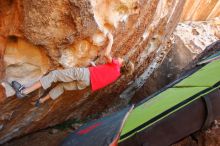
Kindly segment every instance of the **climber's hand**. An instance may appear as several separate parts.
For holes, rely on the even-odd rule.
[[[91,61],[90,64],[90,66],[96,66],[95,62]]]

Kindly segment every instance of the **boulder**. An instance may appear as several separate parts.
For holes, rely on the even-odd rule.
[[[0,99],[6,99],[0,103],[0,123],[1,127],[0,132],[0,145],[13,138],[20,136],[48,127],[58,124],[71,118],[82,119],[89,115],[101,113],[111,107],[119,107],[127,104],[127,101],[118,97],[130,85],[136,88],[133,84],[135,79],[139,79],[141,83],[159,66],[169,50],[167,46],[171,34],[179,21],[181,12],[184,4],[183,0],[131,0],[127,1],[123,0],[114,0],[110,1],[106,0],[60,0],[56,1],[50,0],[16,0],[12,1],[5,1],[0,3],[0,34],[8,39],[5,47],[1,47],[0,57],[2,58],[0,65],[5,67],[1,70],[1,80],[4,87],[0,85]],[[70,91],[66,92],[55,101],[51,100],[38,108],[31,105],[31,101],[39,97],[41,91],[36,91],[26,98],[21,100],[16,98],[9,89],[11,80],[18,80],[28,86],[37,80],[46,73],[54,69],[67,68],[75,66],[82,67],[88,66],[90,61],[96,61],[97,64],[103,63],[102,55],[105,47],[109,40],[106,36],[106,32],[110,32],[114,38],[112,50],[112,56],[117,57],[126,57],[135,63],[135,73],[131,76],[127,77],[123,76],[113,84],[96,92],[91,92],[89,88],[79,91]],[[0,44],[4,44],[2,40]]]

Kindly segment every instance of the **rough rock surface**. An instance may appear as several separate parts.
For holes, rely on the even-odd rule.
[[[220,25],[220,20],[217,18],[207,21],[200,21],[190,22],[188,21],[179,23],[177,26],[170,39],[171,44],[170,47],[170,51],[167,55],[160,67],[148,78],[143,87],[135,93],[135,95],[132,100],[136,102],[146,97],[160,89],[172,81],[175,80],[188,64],[190,62],[199,54],[204,51],[207,46],[220,39],[219,35]]]
[[[38,80],[41,75],[46,73],[50,67],[51,66],[50,61],[45,52],[42,48],[37,47],[30,43],[27,43],[27,41],[21,39],[13,38],[13,37],[8,40],[4,55],[4,59],[5,75],[4,80],[10,82],[14,80],[16,80],[24,84],[31,85],[34,81]],[[10,88],[9,86],[6,91],[7,96],[9,96],[14,95],[10,92],[14,90],[8,91]]]
[[[127,57],[135,63],[135,71],[134,75],[127,78],[122,76],[117,82],[97,92],[92,93],[87,89],[80,91],[72,91],[66,92],[60,98],[55,101],[50,101],[38,108],[34,107],[30,104],[32,100],[38,98],[40,91],[32,94],[28,98],[21,100],[11,97],[6,98],[4,87],[0,86],[0,99],[5,101],[0,103],[0,144],[19,136],[60,123],[71,118],[82,118],[88,115],[98,113],[108,108],[122,103],[123,99],[119,99],[118,96],[130,83],[132,91],[139,86],[138,82],[142,83],[162,61],[169,50],[167,43],[170,35],[173,31],[179,19],[183,7],[184,1],[170,0],[142,0],[134,1],[114,0],[108,5],[109,0],[99,0],[100,7],[94,5],[93,0],[60,0],[56,1],[48,0],[14,0],[12,1],[1,1],[0,6],[0,34],[7,37],[7,48],[1,48],[1,58],[3,58],[0,63],[4,68],[1,73],[1,79],[5,84],[13,79],[21,81],[26,85],[30,84],[52,69],[76,66],[86,66],[92,60],[97,58],[97,63],[103,62],[100,56],[108,41],[102,28],[103,26],[110,29],[114,37],[114,42],[112,52],[113,56]],[[103,8],[109,10],[108,13],[113,12],[110,16],[102,13]],[[135,78],[139,81],[132,83]]]
[[[209,20],[220,16],[220,8],[219,10],[220,5],[220,1],[218,0],[186,0],[186,3],[185,3],[181,18],[182,21],[191,20],[189,21],[194,21]]]
[[[21,27],[23,19],[23,11],[21,7],[22,3],[23,2],[18,0],[10,1],[5,1],[1,0],[0,5],[1,9],[0,10],[0,15],[1,19],[0,24],[0,35],[6,36],[11,35],[22,36],[23,34],[21,30]]]
[[[207,21],[200,21],[190,22],[188,21],[183,23],[179,23],[174,33],[174,35],[175,37],[180,39],[190,51],[195,54],[201,53],[207,46],[216,41],[220,39],[220,16],[219,18],[215,17],[217,18]]]

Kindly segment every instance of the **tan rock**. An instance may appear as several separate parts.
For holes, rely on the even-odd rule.
[[[45,52],[39,47],[37,47],[26,41],[21,39],[13,38],[15,39],[9,39],[5,50],[4,60],[5,64],[5,79],[9,82],[13,81],[11,80],[16,80],[22,83],[22,84],[29,85],[36,81],[37,80],[50,69],[50,61]]]
[[[185,20],[192,21],[196,21],[209,20],[220,16],[220,1],[218,0],[186,0],[186,1],[181,18],[181,21],[187,21]]]
[[[10,96],[14,95],[14,90],[10,87],[10,83],[14,80],[18,81],[25,85],[25,86],[29,86],[38,80],[43,75],[49,71],[50,65],[50,61],[46,54],[46,53],[42,48],[34,46],[33,44],[27,42],[27,41],[20,39],[15,38],[17,37],[12,37],[8,39],[6,48],[5,49],[4,59],[5,75],[3,85],[6,89],[6,93],[7,97]]]
[[[220,39],[218,34],[220,30],[220,19],[218,18],[215,19],[207,21],[190,21],[179,23],[175,31],[174,32],[174,37],[176,37],[182,41],[183,43],[187,48],[189,50],[195,55],[201,53],[206,47],[207,46],[216,41]]]

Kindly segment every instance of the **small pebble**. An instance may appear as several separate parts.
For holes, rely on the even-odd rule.
[[[59,132],[59,130],[57,129],[53,129],[49,130],[50,135],[51,134],[55,134]]]
[[[75,130],[82,126],[82,124],[78,123],[74,124],[73,124],[70,126],[74,129],[72,130]]]

